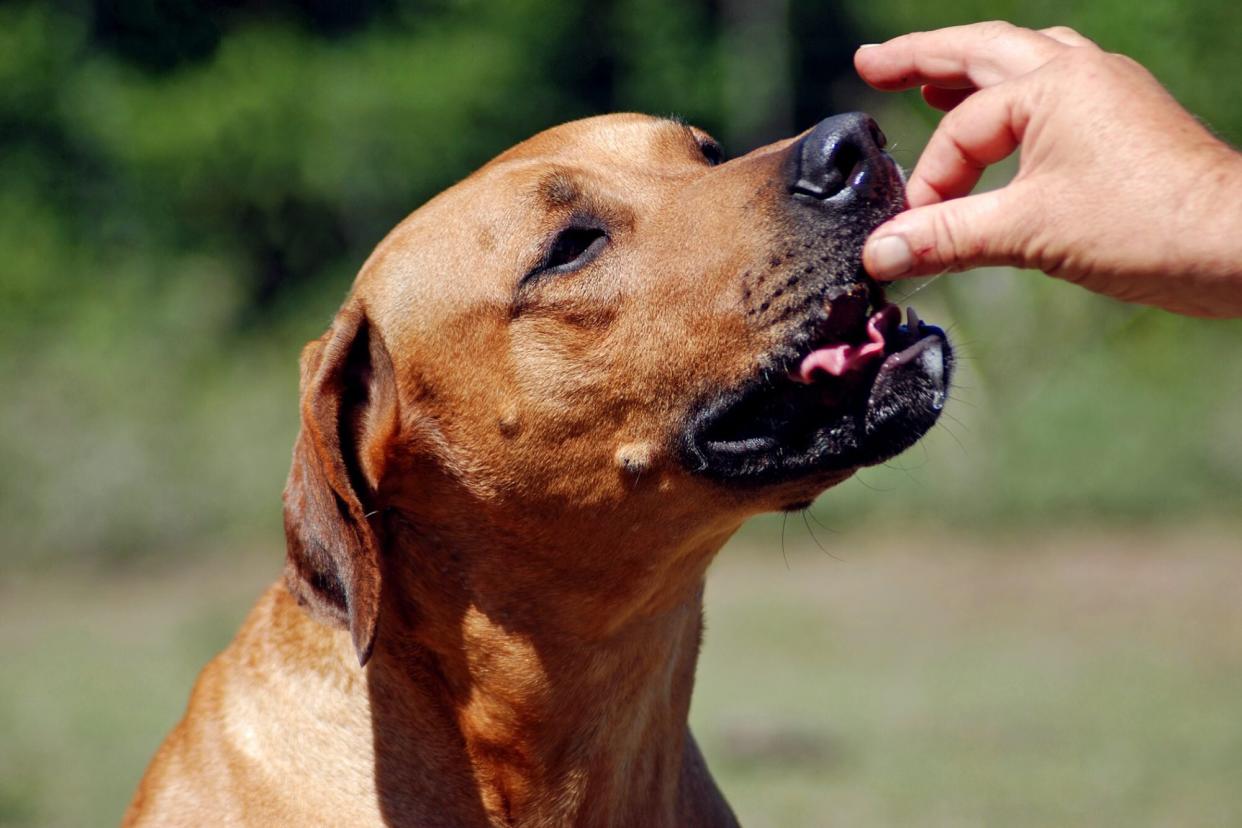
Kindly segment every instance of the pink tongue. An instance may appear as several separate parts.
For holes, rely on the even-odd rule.
[[[808,384],[813,382],[815,371],[821,371],[833,376],[841,376],[858,369],[884,354],[885,344],[885,332],[900,320],[900,312],[896,306],[888,305],[870,317],[865,328],[869,341],[861,345],[842,344],[816,350],[804,357],[796,377],[800,381]]]

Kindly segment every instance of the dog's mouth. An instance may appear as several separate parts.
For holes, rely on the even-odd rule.
[[[912,307],[904,315],[876,289],[844,292],[829,301],[827,307],[765,360],[757,376],[701,405],[686,431],[684,447],[690,467],[707,476],[741,482],[772,483],[815,474],[848,472],[858,467],[883,462],[908,448],[930,429],[944,407],[953,366],[952,350],[942,329],[922,321]]]

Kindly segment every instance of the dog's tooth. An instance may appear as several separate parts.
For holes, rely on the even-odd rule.
[[[917,336],[921,322],[915,310],[912,306],[907,306],[907,327],[910,333]]]

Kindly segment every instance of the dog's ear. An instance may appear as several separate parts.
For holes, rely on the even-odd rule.
[[[284,493],[284,519],[287,547],[285,578],[291,593],[315,616],[349,629],[361,665],[365,665],[374,645],[380,605],[381,572],[379,543],[370,523],[390,441],[395,433],[398,415],[394,372],[387,350],[359,304],[344,307],[325,336],[308,344],[302,352],[300,388],[301,429],[295,444],[292,465]]]

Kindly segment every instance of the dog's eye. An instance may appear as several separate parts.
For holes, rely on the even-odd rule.
[[[556,237],[543,262],[532,271],[528,276],[563,273],[572,271],[584,266],[596,257],[608,241],[608,234],[602,228],[587,226],[571,226],[561,231]]]
[[[714,140],[710,139],[700,139],[699,144],[702,154],[710,166],[715,166],[724,162],[725,156],[722,146]]]

